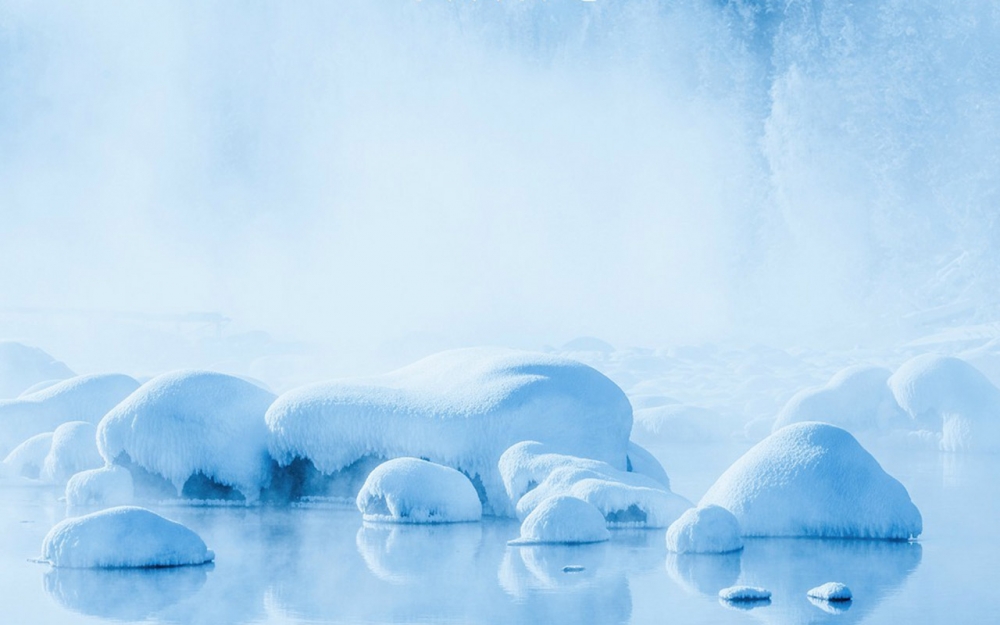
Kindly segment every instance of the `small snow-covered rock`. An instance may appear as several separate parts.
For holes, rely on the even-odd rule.
[[[769,590],[757,587],[747,586],[732,586],[719,591],[718,595],[720,599],[730,602],[743,602],[766,601],[771,599],[771,593]]]
[[[83,516],[66,519],[52,528],[43,541],[41,556],[53,566],[72,568],[138,568],[195,565],[213,561],[214,554],[197,534],[183,525],[167,519],[144,508],[126,506],[108,509]]]
[[[531,544],[548,543],[579,544],[601,542],[610,540],[610,533],[607,529],[604,516],[596,507],[578,498],[566,496],[556,496],[545,499],[521,522],[520,537],[510,544]]]
[[[134,487],[131,473],[123,467],[112,465],[77,473],[70,478],[66,486],[65,496],[68,506],[114,506],[123,505],[131,502],[134,495]]]
[[[70,477],[78,472],[103,466],[104,462],[97,448],[96,439],[96,427],[91,423],[80,421],[61,424],[52,435],[51,447],[43,462],[39,478],[44,481],[56,484],[64,484]]]
[[[20,444],[7,455],[3,462],[8,475],[24,477],[32,479],[38,479],[46,458],[51,448],[53,436],[53,432],[46,432],[31,437]]]
[[[743,546],[739,522],[728,510],[715,505],[709,505],[705,507],[692,508],[683,513],[667,530],[666,539],[667,550],[678,553],[726,553],[741,550]]]
[[[837,582],[828,582],[807,591],[807,596],[813,598],[828,601],[838,602],[839,601],[850,601],[852,598],[852,594],[849,588],[845,584]]]
[[[774,431],[792,423],[812,421],[830,423],[854,432],[874,430],[886,430],[905,423],[906,416],[898,405],[887,383],[893,373],[884,367],[856,365],[840,370],[825,386],[802,390],[794,395],[784,406],[773,424]]]
[[[397,458],[381,464],[370,473],[356,499],[357,507],[363,514],[366,521],[401,523],[445,523],[478,521],[482,514],[482,506],[474,486],[466,476],[454,469],[417,458]]]
[[[802,423],[786,426],[752,448],[732,465],[703,496],[699,506],[718,505],[732,512],[740,524],[744,536],[832,537],[907,540],[918,536],[922,530],[922,518],[904,486],[886,473],[875,459],[845,430],[828,424],[816,423]]]

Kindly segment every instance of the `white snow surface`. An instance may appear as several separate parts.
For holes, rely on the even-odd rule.
[[[624,471],[633,416],[628,399],[619,387],[593,368],[565,358],[498,348],[471,348],[442,352],[391,373],[373,378],[336,381],[306,386],[281,395],[267,413],[270,452],[280,465],[288,465],[299,457],[308,459],[322,472],[329,475],[369,455],[388,459],[405,456],[421,457],[462,471],[481,484],[486,495],[485,512],[505,516],[513,516],[513,502],[508,500],[496,462],[509,446],[522,440],[539,440],[564,453],[594,458]]]
[[[686,511],[668,527],[666,538],[667,550],[678,553],[728,553],[743,549],[740,526],[735,516],[727,510],[718,506],[710,505],[704,507],[692,508]]]
[[[3,462],[7,475],[25,477],[33,479],[38,479],[47,456],[51,448],[53,436],[53,432],[46,432],[32,437],[20,444],[6,456]]]
[[[719,598],[725,601],[739,602],[740,601],[762,601],[771,599],[771,591],[762,588],[750,586],[734,586],[722,589],[718,593]]]
[[[131,474],[126,468],[114,465],[108,465],[103,467],[79,472],[72,476],[67,482],[65,492],[66,501],[69,506],[117,506],[131,503],[134,495],[134,486]]]
[[[11,341],[0,341],[0,398],[15,398],[26,389],[42,381],[72,377],[74,373],[63,363],[55,360],[52,356],[40,349]]]
[[[845,584],[837,582],[828,582],[817,587],[810,589],[806,596],[827,601],[848,601],[852,599],[852,594],[850,589]]]
[[[812,421],[829,423],[856,433],[873,430],[888,430],[898,427],[905,427],[908,420],[896,401],[887,383],[892,373],[889,369],[877,366],[855,365],[841,370],[824,386],[805,389],[797,393],[787,402],[778,415],[772,427],[775,431],[792,423]]]
[[[627,459],[628,471],[651,478],[667,489],[670,489],[670,480],[665,470],[657,459],[649,451],[637,444],[630,441],[628,449],[628,455]]]
[[[271,463],[267,448],[268,431],[263,416],[276,396],[255,385],[236,377],[219,373],[187,370],[163,374],[151,380],[105,416],[98,426],[97,438],[99,451],[108,463],[125,464],[129,461],[168,480],[180,494],[185,482],[198,472],[218,483],[235,488],[250,502],[258,500],[262,489],[270,485]]]
[[[482,515],[482,506],[474,486],[466,476],[455,469],[416,458],[403,457],[388,461],[375,468],[369,475],[357,496],[356,503],[366,521],[401,523],[448,523],[478,521]]]
[[[521,525],[519,538],[510,544],[528,544],[551,543],[576,544],[602,542],[610,539],[610,533],[607,528],[604,516],[597,508],[583,500],[569,496],[553,496],[542,501],[523,521]]]
[[[74,377],[16,399],[0,400],[0,453],[4,453],[33,435],[54,430],[61,424],[72,421],[85,421],[96,425],[104,415],[138,388],[138,382],[129,376],[118,374],[94,374]]]
[[[43,481],[56,484],[65,484],[71,476],[81,471],[102,467],[104,462],[97,448],[96,439],[96,426],[83,420],[61,424],[53,433],[49,451],[43,462],[39,477]]]
[[[787,426],[757,444],[733,464],[704,495],[699,506],[718,505],[731,511],[739,522],[744,536],[831,537],[906,540],[918,536],[922,530],[922,518],[902,484],[886,473],[875,459],[846,430],[824,423],[801,423]]]
[[[976,368],[959,358],[926,354],[912,359],[901,365],[889,380],[889,385],[898,403],[919,424],[942,431],[941,448],[946,451],[1000,451],[1000,390]]]
[[[147,509],[130,506],[124,506],[66,519],[52,528],[43,541],[42,557],[55,567],[78,568],[139,568],[196,565],[213,561],[214,554],[197,534],[183,525],[167,519]]]

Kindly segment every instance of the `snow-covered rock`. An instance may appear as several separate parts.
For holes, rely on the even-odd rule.
[[[319,383],[291,391],[279,397],[267,414],[270,452],[281,466],[290,466],[298,459],[306,459],[321,473],[331,475],[369,457],[388,459],[406,456],[419,457],[460,470],[470,477],[481,495],[486,513],[512,516],[514,503],[508,500],[496,463],[508,446],[523,440],[539,440],[561,452],[598,459],[620,470],[625,470],[632,419],[630,403],[620,388],[602,374],[578,362],[547,355],[490,348],[449,350],[380,377]]]
[[[772,427],[775,431],[792,423],[812,421],[829,423],[854,432],[862,432],[872,430],[886,430],[906,425],[906,416],[897,404],[887,383],[892,374],[890,370],[876,366],[856,365],[840,370],[825,386],[802,390],[794,395],[781,410]]]
[[[129,376],[118,374],[98,374],[74,377],[20,398],[0,401],[0,453],[4,453],[33,435],[54,430],[61,424],[72,421],[85,421],[96,425],[105,414],[139,387],[138,382]]]
[[[853,598],[851,591],[845,584],[837,582],[828,582],[817,587],[811,589],[807,592],[807,596],[813,598],[828,601],[849,601]]]
[[[67,483],[65,493],[66,501],[69,506],[117,506],[131,503],[134,495],[134,487],[131,473],[124,467],[113,465],[79,472],[72,476]]]
[[[98,447],[105,461],[129,467],[135,479],[139,469],[165,479],[180,496],[190,479],[192,485],[207,480],[210,484],[235,489],[249,502],[256,501],[271,480],[271,462],[267,449],[268,432],[263,416],[275,395],[239,378],[214,372],[178,371],[159,376],[148,382],[108,414],[99,424],[97,433]],[[212,494],[188,493],[197,498],[215,498]]]
[[[183,525],[167,519],[144,508],[127,506],[112,508],[79,517],[68,518],[52,528],[43,541],[42,557],[55,567],[82,568],[140,568],[205,564],[214,559],[214,554],[196,533]]]
[[[43,462],[39,477],[43,481],[56,484],[65,484],[69,478],[78,472],[103,466],[104,461],[98,451],[96,441],[96,428],[93,424],[82,421],[73,421],[59,426],[53,433],[49,451]]]
[[[726,471],[701,499],[700,506],[718,505],[732,512],[739,522],[744,536],[804,536],[906,540],[918,536],[922,530],[921,516],[903,485],[886,473],[875,459],[845,430],[828,424],[802,423],[786,426],[752,448]]]
[[[1000,390],[973,366],[958,358],[926,354],[907,361],[889,378],[889,385],[898,403],[920,425],[936,429],[942,432],[941,448],[946,451],[1000,451]]]
[[[670,483],[668,475],[658,460],[649,451],[637,444],[630,441],[628,449],[627,464],[627,471],[651,478],[666,488],[670,489]]]
[[[575,544],[602,542],[610,539],[610,533],[607,529],[604,516],[596,507],[578,498],[567,496],[554,496],[544,500],[523,520],[520,530],[520,537],[510,543],[517,544],[558,543]]]
[[[63,363],[56,360],[41,349],[10,341],[0,341],[0,398],[15,398],[26,389],[39,382],[47,380],[69,378],[75,374]]]
[[[53,436],[53,432],[46,432],[31,437],[19,445],[4,458],[3,464],[8,475],[24,477],[32,479],[38,479],[46,458],[51,448]]]
[[[750,586],[733,586],[727,588],[721,589],[718,594],[719,598],[725,601],[732,602],[743,602],[766,601],[770,600],[772,594],[769,590],[762,588]]]
[[[18,399],[24,398],[37,392],[55,385],[63,381],[63,379],[52,379],[48,380],[45,380],[38,382],[27,388],[19,394],[17,396]]]
[[[726,553],[741,550],[743,545],[739,523],[733,514],[720,506],[710,505],[705,507],[692,508],[683,513],[667,530],[666,539],[667,550],[678,553]]]
[[[401,523],[445,523],[478,521],[482,514],[482,506],[475,488],[466,476],[455,469],[416,458],[396,458],[380,465],[370,473],[356,499],[357,508],[363,513],[365,521]]]

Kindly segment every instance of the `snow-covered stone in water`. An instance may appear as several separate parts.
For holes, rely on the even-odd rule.
[[[726,553],[741,550],[743,545],[739,523],[735,517],[726,509],[713,505],[689,509],[668,528],[666,536],[667,550],[678,553]]]
[[[845,430],[828,424],[802,423],[787,426],[756,445],[733,464],[704,495],[699,506],[717,505],[727,509],[737,518],[745,536],[827,537],[905,540],[917,537],[922,532],[922,518],[903,485],[886,473],[875,459]]]
[[[618,470],[604,462],[552,452],[547,445],[534,441],[524,441],[513,446],[501,456],[499,466],[509,498],[516,503],[516,515],[523,520],[544,500],[554,496],[565,495],[585,500],[600,510],[609,526],[630,527],[666,527],[693,505],[688,500],[673,493],[659,481],[638,473]]]
[[[837,582],[829,582],[811,589],[807,592],[807,596],[813,598],[828,601],[850,601],[852,598],[852,594],[849,588],[845,584]]]
[[[214,554],[197,534],[183,525],[167,519],[144,508],[126,506],[113,508],[78,517],[66,519],[52,528],[43,541],[41,557],[54,566],[72,568],[138,568],[195,565],[207,563],[214,559]]]
[[[64,379],[74,376],[73,372],[63,363],[55,360],[52,356],[40,349],[12,341],[0,341],[0,398],[15,398],[26,389],[39,382],[54,379]]]
[[[482,506],[475,488],[466,476],[455,469],[416,458],[397,458],[381,464],[370,473],[356,499],[357,508],[363,513],[365,521],[401,523],[446,523],[478,521],[482,514]]]
[[[610,533],[606,526],[604,515],[592,505],[578,498],[567,496],[554,496],[544,500],[523,520],[520,530],[520,537],[510,543],[517,544],[560,543],[565,544],[578,544],[602,542],[610,539]]]
[[[33,436],[19,445],[6,456],[3,462],[7,475],[16,476],[34,479],[38,479],[46,458],[51,448],[53,433],[49,432]]]
[[[65,494],[68,506],[116,506],[130,503],[134,495],[134,486],[131,474],[125,467],[110,465],[101,468],[78,472],[67,481]]]
[[[59,425],[72,421],[85,421],[96,425],[109,411],[139,387],[138,382],[129,376],[118,374],[98,374],[74,377],[21,398],[8,400],[0,400],[0,453],[5,453],[21,442],[36,434],[54,431]]]
[[[770,600],[771,596],[771,592],[762,588],[750,586],[732,586],[719,591],[718,595],[720,599],[730,602],[743,602],[766,601]]]
[[[889,378],[889,385],[898,403],[921,426],[941,430],[941,448],[946,451],[1000,451],[1000,390],[973,366],[958,358],[926,354],[907,361]]]
[[[70,477],[78,472],[103,466],[104,462],[97,448],[96,439],[96,428],[91,422],[75,421],[60,425],[52,435],[51,447],[44,461],[39,476],[41,480],[56,484],[65,484]]]
[[[651,478],[659,483],[664,487],[670,489],[670,484],[669,477],[661,464],[649,451],[637,444],[630,441],[628,449],[627,464],[627,470],[631,472]]]
[[[138,481],[137,471],[142,470],[166,480],[177,493],[203,499],[225,498],[234,489],[249,502],[256,501],[271,479],[271,462],[267,449],[268,432],[263,416],[274,399],[274,395],[240,378],[212,372],[178,371],[161,375],[151,380],[105,416],[98,426],[98,447],[106,462],[127,466]]]
[[[594,458],[623,471],[627,466],[628,438],[632,423],[631,407],[623,391],[604,375],[581,363],[548,355],[489,348],[451,350],[433,355],[400,370],[374,378],[337,381],[306,386],[281,395],[267,413],[270,452],[281,466],[290,466],[299,459],[306,459],[320,472],[329,476],[370,456],[386,459],[408,456],[419,457],[460,470],[471,478],[481,496],[486,513],[512,516],[514,503],[507,498],[496,462],[510,445],[525,440],[541,440],[560,452]]]
[[[794,395],[784,406],[773,425],[775,431],[792,423],[812,421],[829,423],[854,432],[873,430],[886,430],[906,425],[906,416],[898,405],[887,383],[892,373],[889,369],[875,366],[856,365],[844,369],[835,375],[825,386],[803,390]]]

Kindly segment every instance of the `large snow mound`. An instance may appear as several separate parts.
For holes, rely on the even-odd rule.
[[[138,382],[129,376],[118,374],[97,374],[74,377],[25,396],[10,400],[0,400],[0,453],[4,453],[33,435],[54,430],[61,424],[72,421],[84,421],[96,424],[114,407],[138,388]]]
[[[507,497],[496,465],[503,451],[521,440],[541,440],[560,452],[598,459],[622,470],[626,469],[629,434],[632,423],[631,407],[623,391],[604,375],[581,363],[548,355],[493,348],[472,348],[443,352],[381,377],[329,382],[307,386],[281,395],[267,413],[271,453],[281,466],[290,465],[300,458],[309,460],[322,474],[332,474],[366,458],[419,457],[457,469],[471,477],[488,513],[510,516],[514,505]]]
[[[604,515],[608,525],[655,528],[668,526],[685,510],[691,507],[691,502],[673,493],[662,483],[645,475],[618,470],[604,462],[552,452],[548,446],[536,441],[524,441],[513,446],[502,455],[498,464],[509,498],[516,503],[516,514],[523,520],[544,500],[554,496],[564,495],[579,498],[595,506]]]
[[[381,464],[370,473],[356,499],[357,506],[367,521],[405,523],[443,523],[477,521],[482,517],[482,506],[475,488],[466,476],[455,469],[416,458],[397,458]]]
[[[105,464],[96,446],[96,428],[91,422],[75,421],[60,425],[52,435],[51,445],[38,477],[44,481],[57,484],[64,484],[75,474],[82,471],[99,467]]]
[[[875,459],[845,430],[828,424],[802,423],[787,426],[760,442],[734,463],[701,498],[700,506],[717,505],[730,510],[739,522],[744,536],[805,536],[907,540],[918,536],[922,530],[921,516],[903,485],[886,473]]]
[[[267,429],[263,416],[276,396],[237,377],[212,372],[178,371],[159,376],[151,380],[105,416],[99,425],[97,435],[99,451],[107,462],[124,465],[135,471],[136,467],[166,479],[180,495],[190,478],[205,479],[236,490],[249,502],[256,501],[271,479],[271,462],[267,450]]]
[[[740,526],[735,516],[727,510],[718,506],[710,505],[704,507],[692,508],[684,512],[667,530],[666,539],[667,550],[678,553],[727,553],[743,549]]]
[[[899,407],[887,383],[892,373],[889,369],[876,366],[856,365],[840,370],[825,386],[801,390],[789,400],[778,415],[772,427],[775,431],[792,423],[812,421],[829,423],[854,432],[873,430],[887,430],[905,424],[905,415]]]
[[[889,380],[889,385],[899,405],[921,425],[941,430],[941,448],[946,451],[1000,451],[1000,390],[972,365],[958,358],[926,354],[912,359],[903,364]]]
[[[52,528],[43,541],[42,557],[54,566],[72,568],[137,568],[179,566],[203,564],[214,560],[214,554],[197,534],[183,525],[167,519],[144,508],[126,506],[113,508],[78,517],[66,519]]]
[[[0,341],[0,398],[15,398],[26,389],[37,383],[47,380],[68,378],[75,375],[65,364],[56,360],[41,349],[10,341]]]
[[[522,521],[519,539],[510,542],[514,544],[561,543],[568,544],[578,544],[600,542],[610,540],[610,533],[606,527],[604,515],[592,505],[578,498],[567,496],[554,496],[544,500]]]
[[[114,465],[78,472],[67,481],[65,493],[66,501],[69,506],[114,506],[123,505],[131,502],[134,495],[134,486],[131,474],[126,468]]]
[[[19,445],[7,455],[3,461],[6,471],[10,475],[34,479],[38,479],[52,444],[53,432],[47,432],[33,436]]]

